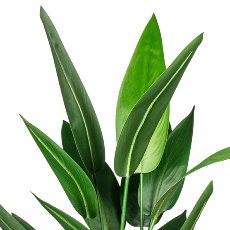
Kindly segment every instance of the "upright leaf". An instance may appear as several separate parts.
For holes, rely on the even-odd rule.
[[[20,217],[17,215],[13,213],[12,212],[12,216],[27,230],[35,230],[32,226]]]
[[[202,33],[190,43],[180,54],[170,66],[148,90],[136,104],[126,121],[118,140],[115,157],[115,170],[117,174],[122,177],[126,177],[132,175],[137,168],[147,148],[151,138],[155,130],[173,95],[180,81],[185,70],[202,40],[203,36]]]
[[[27,230],[12,216],[0,205],[0,228],[3,230]]]
[[[53,171],[57,177],[65,192],[73,206],[84,218],[94,218],[97,214],[97,199],[95,190],[90,180],[85,173],[80,167],[68,154],[46,135],[41,131],[23,118],[23,120],[29,131],[49,164]]]
[[[204,208],[207,202],[212,194],[213,190],[213,182],[211,182],[206,188],[200,197],[193,209],[191,213],[188,217],[187,219],[183,225],[181,229],[182,230],[193,230]]]
[[[150,215],[154,207],[157,202],[170,187],[172,186],[186,173],[189,159],[190,151],[192,140],[193,131],[194,115],[194,107],[189,115],[179,123],[179,125],[170,133],[163,156],[159,165],[155,170],[149,173],[143,175],[143,188],[144,194],[143,207],[145,215]],[[169,201],[167,209],[172,207],[175,203],[183,187],[180,187],[176,196],[172,198],[174,199]]]
[[[68,55],[56,30],[52,22],[42,7],[40,13],[40,14],[47,36],[53,56],[55,65],[62,94],[68,117],[70,122],[71,128],[78,151],[84,164],[88,171],[92,174],[104,167],[105,158],[104,147],[103,139],[100,127],[95,112],[85,89],[71,60]]]
[[[189,175],[198,170],[209,165],[220,162],[225,160],[230,159],[230,147],[223,149],[215,153],[204,160],[196,166],[190,170],[169,189],[164,194],[156,204],[151,214],[152,223],[167,209],[168,201],[172,199],[174,197],[178,190],[177,190],[183,183],[184,178]]]
[[[140,38],[133,55],[127,70],[120,89],[117,105],[116,116],[116,122],[117,140],[125,123],[131,111],[137,102],[143,95],[152,84],[157,80],[160,75],[165,69],[165,63],[162,42],[161,35],[158,23],[155,15],[153,15],[144,30]],[[148,164],[149,160],[154,157],[155,161],[159,161],[163,153],[167,136],[167,128],[169,120],[169,108],[167,110],[161,119],[152,137],[141,162],[139,166],[136,171],[136,174],[140,172],[144,173],[152,171],[152,164]]]
[[[87,228],[75,219],[66,213],[48,203],[42,200],[36,196],[34,195],[41,205],[56,219],[63,228],[67,230],[88,230],[88,228]]]
[[[90,222],[91,227],[96,230],[100,230],[102,224],[105,229],[119,229],[120,223],[121,209],[119,200],[120,198],[120,190],[119,185],[115,176],[113,172],[110,168],[106,162],[105,166],[99,171],[95,174],[96,187],[95,185],[99,199],[101,210],[101,219],[102,223],[101,224],[99,215],[91,221],[87,220],[87,224]],[[80,158],[79,153],[76,148],[70,126],[68,122],[64,121],[62,127],[62,141],[64,150],[75,160],[77,164],[81,166],[83,170],[87,173],[87,171],[82,163]]]
[[[181,228],[186,220],[186,211],[183,212],[183,213],[171,220],[159,229],[160,230],[181,230]]]

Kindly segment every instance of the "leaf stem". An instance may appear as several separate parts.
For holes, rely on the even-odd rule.
[[[140,173],[140,230],[143,230],[144,226],[144,221],[143,206],[143,173]]]
[[[120,230],[124,230],[125,229],[126,215],[126,211],[127,203],[128,193],[129,181],[130,177],[128,175],[125,179],[124,191],[122,205],[122,212],[121,219]]]
[[[153,230],[155,223],[155,219],[156,218],[152,219],[149,226],[149,230]]]
[[[102,219],[102,214],[100,200],[98,192],[98,189],[96,179],[96,175],[94,172],[93,177],[93,179],[95,187],[97,198],[98,204],[98,208],[100,220],[101,230],[104,230],[104,225]]]

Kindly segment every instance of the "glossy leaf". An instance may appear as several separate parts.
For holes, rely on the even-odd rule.
[[[97,199],[95,190],[90,180],[85,173],[80,167],[68,154],[46,135],[41,131],[23,118],[23,120],[29,131],[49,164],[53,171],[57,177],[65,192],[73,206],[84,218],[94,218],[97,214]]]
[[[187,219],[183,225],[181,229],[182,230],[193,230],[204,208],[207,202],[212,194],[213,190],[213,182],[211,182],[206,188],[200,197],[193,209],[191,213],[188,217]]]
[[[137,103],[128,117],[120,135],[117,145],[115,157],[115,170],[117,174],[122,177],[126,177],[132,175],[137,168],[148,146],[149,142],[156,127],[167,107],[180,81],[185,70],[201,42],[204,36],[201,34],[190,43],[180,54],[170,66],[147,91]]]
[[[229,159],[230,159],[230,147],[221,150],[215,153],[207,158],[199,164],[190,170],[176,183],[164,194],[156,204],[151,214],[151,218],[153,223],[156,218],[157,220],[157,216],[161,215],[166,209],[167,205],[167,199],[169,200],[171,200],[167,198],[173,198],[173,197],[177,191],[177,190],[183,183],[184,178],[189,175],[198,170],[202,168],[210,165],[216,163]]]
[[[63,228],[67,230],[85,230],[89,229],[87,228],[82,224],[72,217],[59,209],[46,202],[42,200],[36,196],[34,195],[41,205],[56,219]]]
[[[160,230],[181,230],[181,228],[186,220],[186,211],[183,212],[183,213],[171,220],[159,229]]]
[[[12,216],[0,205],[0,228],[3,230],[27,230]]]
[[[27,230],[35,230],[32,226],[20,217],[17,215],[13,213],[12,212],[12,216]]]
[[[161,34],[155,15],[153,15],[144,30],[137,45],[127,70],[120,89],[117,105],[116,116],[116,122],[117,140],[125,123],[125,122],[134,106],[152,84],[158,79],[160,75],[165,69],[165,65]],[[152,171],[156,167],[152,164],[149,164],[149,159],[153,159],[158,164],[163,153],[166,141],[169,118],[169,109],[167,109],[160,121],[155,131],[152,136],[142,160],[137,168],[136,173],[144,173]]]
[[[63,121],[62,127],[61,130],[62,144],[63,148],[68,154],[83,170],[88,176],[92,181],[92,176],[88,171],[82,161],[78,150],[77,150],[71,129],[70,125],[67,121]]]
[[[138,189],[140,181],[140,179],[139,175],[135,174],[130,177],[128,193],[127,207],[126,214],[126,219],[129,224],[133,226],[138,227],[140,226],[140,208],[138,202]],[[148,227],[150,222],[150,220],[149,216],[145,216],[144,221],[145,219],[144,226]],[[122,177],[121,186],[121,193],[122,193],[121,197],[123,196],[125,179],[123,178]]]
[[[171,132],[167,141],[166,148],[160,163],[156,170],[149,173],[143,175],[143,188],[144,194],[143,207],[145,215],[150,215],[154,207],[157,202],[168,189],[175,184],[178,180],[184,176],[187,171],[193,132],[194,114],[194,107],[189,115],[179,123],[179,125]],[[175,197],[168,204],[167,209],[171,208],[177,200],[182,189],[182,187],[180,187]]]
[[[105,160],[104,146],[103,139],[100,127],[95,112],[85,89],[71,60],[70,59],[54,26],[52,22],[42,7],[40,13],[40,14],[47,36],[53,56],[54,61],[62,94],[68,117],[70,122],[71,128],[78,151],[84,164],[88,171],[92,174],[99,170],[103,168]]]
[[[115,176],[113,172],[106,162],[103,169],[99,171],[95,174],[96,184],[95,188],[97,192],[99,199],[101,210],[101,218],[104,229],[119,229],[120,224],[121,210],[119,199],[120,199],[120,190],[119,185]],[[70,126],[68,122],[64,121],[62,127],[62,141],[64,150],[75,160],[77,164],[81,166],[84,171],[87,172],[81,160],[79,153],[76,148]],[[92,220],[86,220],[87,224],[90,222],[91,227],[96,230],[100,230],[101,228],[100,217],[98,216]]]

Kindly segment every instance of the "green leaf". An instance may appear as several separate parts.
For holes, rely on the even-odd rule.
[[[126,213],[126,219],[129,224],[136,227],[140,227],[140,208],[138,202],[138,189],[140,181],[140,179],[139,175],[135,174],[130,177],[128,192],[127,208]],[[124,192],[124,188],[125,178],[122,178],[121,185],[121,197],[122,197]],[[150,222],[150,220],[149,216],[145,216],[144,221],[145,219],[144,226],[148,227]]]
[[[66,213],[48,203],[42,200],[35,195],[34,195],[35,197],[44,208],[56,219],[63,228],[67,230],[86,230],[89,228],[87,228],[75,219]]]
[[[157,202],[167,190],[173,186],[178,179],[182,178],[187,171],[193,132],[194,114],[194,107],[189,115],[179,123],[179,125],[170,133],[163,156],[159,165],[155,170],[149,173],[143,175],[143,188],[144,194],[143,207],[145,215],[150,215],[153,209]],[[167,205],[167,209],[171,208],[176,202],[183,187],[179,187],[177,194],[173,198]]]
[[[49,42],[53,56],[54,61],[63,98],[68,117],[70,122],[71,128],[78,151],[84,164],[88,171],[92,174],[99,170],[103,168],[105,160],[104,145],[103,139],[99,123],[92,105],[90,100],[84,87],[72,62],[68,55],[56,30],[52,22],[49,17],[46,13],[42,7],[40,13],[40,14]]]
[[[173,95],[180,81],[185,70],[201,42],[203,38],[203,34],[201,34],[190,43],[180,54],[170,66],[148,90],[136,104],[126,121],[118,140],[115,157],[115,170],[117,174],[122,177],[126,177],[132,175],[137,168],[147,148],[151,138],[155,130]]]
[[[12,216],[0,205],[0,228],[3,230],[27,230]]]
[[[110,168],[106,162],[105,166],[99,171],[95,174],[96,185],[95,188],[97,192],[99,199],[101,210],[102,211],[101,216],[102,224],[104,227],[104,229],[119,229],[120,223],[121,212],[120,201],[119,203],[120,197],[120,190],[119,185],[115,176],[113,172]],[[81,160],[79,153],[76,148],[70,126],[68,122],[64,121],[62,127],[62,141],[64,150],[75,160],[77,164],[81,166],[83,170],[87,173],[87,171],[84,166]],[[90,222],[91,227],[96,230],[101,228],[100,218],[98,214],[98,216],[92,220],[87,220],[87,224]]]
[[[85,167],[82,161],[78,150],[77,150],[71,129],[70,125],[67,121],[63,121],[62,127],[61,131],[62,143],[63,148],[68,154],[83,170],[92,181],[92,176]]]
[[[186,220],[186,211],[183,212],[183,213],[171,220],[159,229],[160,230],[180,230]]]
[[[117,140],[125,123],[131,111],[137,102],[147,90],[159,77],[165,69],[165,63],[160,29],[155,15],[153,15],[144,30],[140,38],[133,55],[127,70],[120,89],[117,105],[116,116],[116,122]],[[152,171],[156,167],[152,164],[149,164],[149,159],[155,159],[156,164],[158,164],[164,151],[167,135],[167,130],[169,119],[169,109],[167,109],[160,121],[154,133],[153,134],[142,160],[137,168],[136,173],[146,173]]]
[[[165,63],[162,42],[161,35],[158,23],[155,15],[153,15],[144,30],[135,49],[134,53],[131,60],[125,75],[121,86],[118,98],[116,113],[116,126],[117,140],[125,123],[131,111],[136,103],[143,95],[150,86],[157,80],[160,75],[165,69]]]
[[[164,194],[156,204],[151,214],[151,218],[153,223],[155,219],[165,211],[169,200],[173,198],[173,197],[177,191],[177,190],[183,183],[184,178],[189,175],[198,170],[209,165],[220,162],[225,160],[230,159],[230,147],[228,147],[217,152],[207,158],[196,166],[190,170]]]
[[[183,225],[181,229],[182,230],[193,230],[204,208],[206,204],[213,192],[213,182],[210,182],[209,184],[204,191],[197,202],[192,211]]]
[[[65,192],[73,206],[84,218],[94,218],[97,214],[97,199],[95,190],[89,178],[77,163],[60,147],[45,134],[40,130],[27,121],[23,118],[22,118],[29,131],[49,164],[53,171],[57,177]]]
[[[33,227],[20,217],[17,215],[13,213],[12,212],[12,216],[27,230],[35,230]]]

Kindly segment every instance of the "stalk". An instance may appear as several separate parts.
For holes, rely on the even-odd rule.
[[[151,220],[148,230],[153,230],[155,223],[155,218]]]
[[[102,214],[100,201],[99,197],[97,184],[96,179],[96,177],[94,173],[93,175],[93,179],[95,187],[97,198],[98,204],[98,208],[100,220],[101,230],[104,230],[104,225],[102,219]]]
[[[143,230],[144,228],[144,221],[143,206],[143,173],[140,173],[140,230]]]
[[[127,203],[128,193],[129,181],[130,177],[128,175],[125,179],[124,192],[122,204],[122,212],[121,219],[120,230],[124,230],[125,226],[126,216],[126,211]]]

